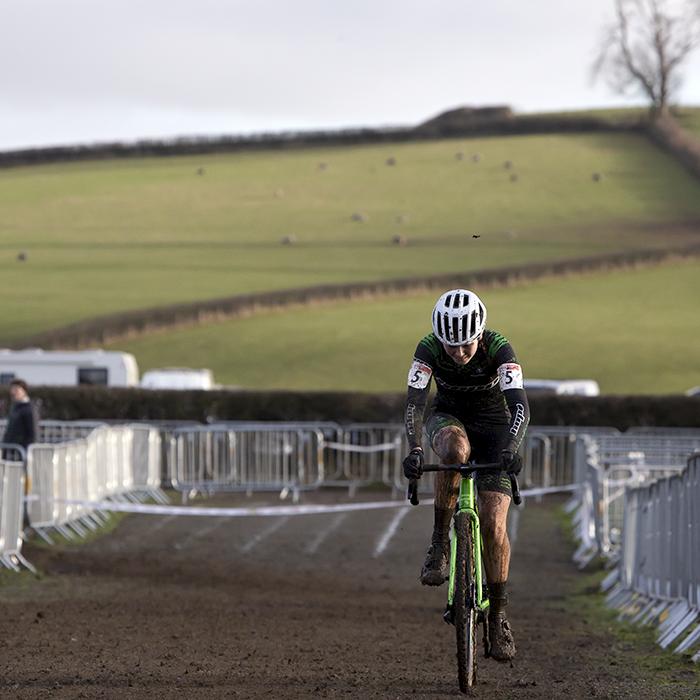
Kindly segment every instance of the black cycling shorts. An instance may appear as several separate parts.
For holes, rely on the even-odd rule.
[[[455,426],[465,433],[471,446],[470,461],[477,463],[495,463],[500,461],[500,455],[510,436],[510,426],[506,424],[498,424],[490,426],[465,426],[456,416],[432,408],[424,426],[432,448],[434,435],[441,429],[447,426]],[[498,492],[512,497],[512,492],[510,479],[506,473],[500,470],[492,470],[476,473],[475,481],[478,491],[485,491]]]

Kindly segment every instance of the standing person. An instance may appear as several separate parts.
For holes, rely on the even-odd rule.
[[[500,463],[501,470],[477,473],[476,479],[489,601],[488,624],[491,656],[498,661],[509,661],[515,656],[515,645],[505,610],[507,602],[506,586],[510,560],[510,546],[505,525],[512,494],[508,473],[519,473],[523,463],[518,451],[529,422],[530,410],[524,389],[522,371],[506,338],[486,328],[486,308],[479,298],[470,290],[456,289],[441,295],[431,315],[433,332],[419,342],[409,374],[405,421],[410,453],[402,462],[406,478],[420,478],[425,462],[422,446],[423,420],[432,378],[438,389],[424,426],[430,443],[441,464],[459,464],[471,459],[478,463]],[[452,517],[458,500],[460,475],[457,471],[436,472],[433,536],[420,577],[422,585],[439,586],[446,580],[449,560],[449,535]]]
[[[22,379],[13,379],[10,384],[11,407],[4,436],[2,442],[6,444],[16,444],[26,448],[36,440],[37,429],[35,412],[29,397],[27,384]],[[10,450],[3,450],[3,458],[8,458],[8,453],[17,452]]]

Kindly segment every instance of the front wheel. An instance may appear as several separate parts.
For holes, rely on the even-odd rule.
[[[475,605],[476,567],[473,546],[473,533],[468,513],[459,513],[455,519],[456,548],[454,604],[459,682],[461,692],[466,693],[476,681],[477,659],[477,640],[478,612]]]

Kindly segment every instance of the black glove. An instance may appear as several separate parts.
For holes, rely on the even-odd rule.
[[[508,473],[519,474],[523,467],[523,461],[520,455],[507,450],[501,452],[501,468]]]
[[[413,448],[407,457],[403,461],[403,466],[404,474],[407,479],[417,479],[421,477],[425,461],[424,455],[421,448]]]

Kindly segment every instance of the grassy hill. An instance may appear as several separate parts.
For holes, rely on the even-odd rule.
[[[687,241],[687,234],[649,226],[700,218],[699,183],[641,136],[596,134],[478,139],[166,159],[149,159],[26,167],[0,171],[0,272],[5,282],[4,312],[0,321],[0,342],[81,319],[123,310],[269,289],[477,268],[641,246],[657,246]],[[408,245],[391,245],[393,235],[404,235]],[[295,236],[296,245],[281,245],[283,236]],[[593,181],[593,173],[602,173],[602,181]]]
[[[660,247],[695,241],[700,213],[700,183],[641,135],[627,132],[482,138],[164,158],[146,158],[19,167],[0,171],[0,269],[4,282],[4,312],[0,320],[0,343],[83,319],[119,311],[271,289],[465,270],[640,247]],[[310,324],[307,337],[318,339],[327,323],[324,313],[340,319],[340,313],[329,309],[302,323],[303,312],[202,329],[202,339],[183,342],[177,356],[167,350],[178,346],[177,334],[146,339],[136,352],[142,369],[169,364],[214,367],[218,381],[249,386],[292,386],[288,374],[316,384],[302,388],[375,388],[403,386],[404,377],[384,372],[361,382],[356,371],[331,364],[329,380],[314,371],[308,381],[298,367],[290,373],[289,357],[301,352],[302,338],[286,344],[286,362],[257,363],[266,369],[257,379],[254,367],[229,372],[226,366],[242,367],[216,332],[259,340],[245,344],[247,356],[263,357],[256,348],[291,336],[274,331],[283,324]],[[382,303],[353,312],[344,322],[346,334],[366,339],[353,353],[374,363],[377,330],[367,317],[394,319],[398,312],[383,318]],[[425,301],[405,313],[416,320],[400,341],[411,346],[422,332]],[[541,376],[586,375],[564,364],[534,368]],[[319,363],[323,349],[299,359],[299,366]],[[553,303],[567,295],[544,282]],[[391,362],[391,367],[403,365],[406,346]],[[406,245],[392,244],[394,236],[402,236]],[[326,355],[338,351],[329,339]],[[195,344],[203,345],[203,355],[191,351]],[[284,236],[297,242],[283,246]]]
[[[700,366],[697,349],[700,344],[700,260],[642,270],[594,274],[563,280],[553,279],[505,289],[489,289],[480,294],[488,309],[488,326],[504,334],[512,342],[527,378],[596,378],[604,393],[677,393],[700,384]],[[142,369],[187,363],[191,367],[210,367],[217,382],[253,389],[400,391],[405,388],[408,369],[418,340],[430,332],[430,313],[438,295],[428,294],[399,299],[336,304],[332,306],[271,313],[255,317],[166,333],[114,344],[111,348],[134,352]]]

